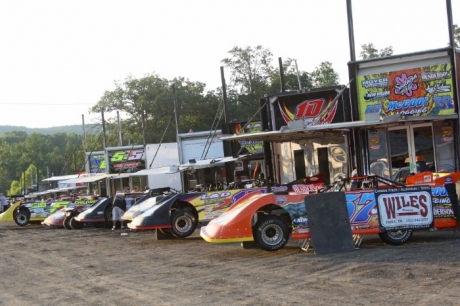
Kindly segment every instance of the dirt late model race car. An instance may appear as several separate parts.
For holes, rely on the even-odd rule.
[[[57,210],[53,213],[48,216],[41,224],[47,227],[57,228],[74,229],[80,229],[84,227],[84,223],[79,222],[74,219],[78,214],[87,209],[106,199],[104,196],[96,200],[77,200],[73,203],[69,203],[66,207]]]
[[[316,176],[304,178],[282,185],[231,190],[204,192],[184,193],[176,194],[163,199],[128,223],[129,228],[135,230],[148,230],[157,229],[167,237],[174,238],[184,238],[190,236],[195,230],[199,224],[204,224],[218,217],[231,207],[231,205],[249,194],[260,194],[278,191],[291,191],[295,190],[300,193],[304,193],[316,192],[324,187],[323,179],[325,175],[321,174]]]
[[[9,207],[5,212],[0,215],[0,222],[11,221],[15,221],[17,225],[24,226],[30,223],[39,223],[47,218],[51,214],[57,210],[67,206],[71,201],[58,201],[53,203],[41,202],[18,202]]]
[[[418,182],[424,184],[402,185],[390,181],[378,182],[378,177],[372,177],[373,183],[358,189],[344,188],[345,184],[336,190],[344,195],[343,201],[345,216],[348,212],[348,219],[344,218],[351,228],[351,234],[360,237],[365,234],[378,234],[384,242],[394,245],[401,245],[410,239],[414,230],[434,228],[452,228],[458,226],[459,207],[456,189],[459,189],[460,183],[452,183],[460,181],[460,173],[453,173],[447,176],[433,180],[430,173],[421,173],[411,178],[411,183]],[[270,251],[275,251],[284,247],[290,237],[298,241],[299,245],[310,240],[312,230],[307,213],[308,209],[308,203],[312,203],[323,195],[319,194],[302,195],[297,193],[272,193],[264,194],[250,195],[242,199],[226,212],[201,229],[200,234],[203,239],[212,243],[240,242],[257,245],[263,249]],[[427,179],[430,174],[432,180]]]
[[[110,197],[98,202],[93,205],[88,209],[79,213],[73,217],[75,221],[82,223],[90,223],[96,227],[111,228],[113,224],[112,219],[112,205],[113,197]],[[141,193],[128,193],[124,194],[126,200],[131,202],[126,204],[128,210],[133,206],[139,205],[144,201],[152,197],[163,195],[163,193],[168,191],[171,189],[169,187],[160,188],[150,189],[148,191]]]

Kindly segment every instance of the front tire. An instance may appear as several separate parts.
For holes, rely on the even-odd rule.
[[[408,230],[401,230],[389,231],[381,233],[379,233],[380,238],[385,242],[389,244],[394,245],[396,246],[401,245],[408,241],[411,237],[413,233],[413,230],[412,230],[406,229]]]
[[[172,224],[171,232],[174,236],[178,237],[183,238],[190,236],[195,230],[197,225],[197,221],[195,216],[192,211],[184,210],[177,210],[172,214],[171,219],[171,226]]]
[[[269,251],[275,251],[280,249],[284,247],[288,241],[290,233],[288,227],[282,220],[277,217],[271,216],[262,218],[258,221],[253,229],[255,239],[259,246],[263,249]]]
[[[111,228],[113,225],[113,220],[112,207],[110,207],[106,209],[104,213],[105,220],[104,225],[105,228]]]
[[[15,215],[14,218],[15,223],[20,226],[24,226],[28,224],[30,219],[30,213],[28,209],[26,208],[21,208],[23,209],[19,209]]]

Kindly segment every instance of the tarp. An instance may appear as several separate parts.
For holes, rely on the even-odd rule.
[[[56,181],[62,181],[79,177],[82,175],[74,174],[72,175],[59,176],[55,176],[42,180],[43,181],[47,182]]]

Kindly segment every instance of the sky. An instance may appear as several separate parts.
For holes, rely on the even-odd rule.
[[[141,78],[150,73],[168,79],[180,77],[205,83],[209,91],[221,86],[221,60],[231,55],[227,52],[236,46],[243,48],[261,46],[273,52],[273,67],[278,67],[278,57],[296,59],[299,70],[311,72],[322,62],[329,61],[339,75],[341,84],[348,84],[348,62],[350,58],[347,18],[346,0],[235,0],[231,1],[217,0],[147,0],[0,0],[0,125],[25,126],[33,129],[76,124],[90,124],[101,114],[89,114],[89,109],[96,104],[106,91],[115,90],[115,81],[122,82],[128,77]],[[352,0],[352,8],[356,55],[358,60],[362,44],[373,43],[379,50],[392,45],[395,55],[446,47],[449,41],[446,0]],[[454,24],[460,25],[460,0],[451,0]],[[228,84],[231,72],[225,69],[224,73]],[[107,113],[105,118],[114,117],[117,113]]]

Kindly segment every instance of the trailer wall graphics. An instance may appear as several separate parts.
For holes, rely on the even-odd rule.
[[[406,116],[418,116],[449,115],[455,113],[455,109],[453,100],[454,92],[452,77],[452,67],[450,63],[437,64],[371,74],[359,75],[357,78],[357,87],[360,119],[364,121],[366,113],[379,113],[382,117],[398,114]]]
[[[86,162],[85,167],[86,173],[93,173],[91,174],[100,173],[106,173],[105,164],[105,155],[104,151],[99,151],[95,152],[86,152],[85,154],[86,158]]]
[[[260,121],[253,121],[249,123],[233,123],[232,129],[235,134],[250,133],[262,132],[262,126]],[[263,141],[255,141],[243,140],[239,141],[241,148],[248,152],[244,152],[242,153],[257,154],[263,154],[264,150],[263,149]]]
[[[279,130],[283,126],[292,121],[297,120],[304,120],[305,125],[316,124],[322,124],[344,122],[343,109],[343,102],[348,100],[348,89],[346,89],[340,97],[334,101],[338,94],[339,86],[337,88],[313,92],[315,91],[298,94],[278,96],[271,106],[275,118],[273,118],[275,130]]]
[[[427,186],[417,186],[415,187],[379,189],[375,191],[378,210],[380,226],[386,230],[409,229],[420,229],[432,227],[434,222],[433,213],[433,205],[432,200],[431,187]]]
[[[131,173],[139,171],[145,169],[145,156],[143,148],[129,149],[123,149],[119,149],[111,150],[107,149],[107,154],[109,165],[109,173]]]

